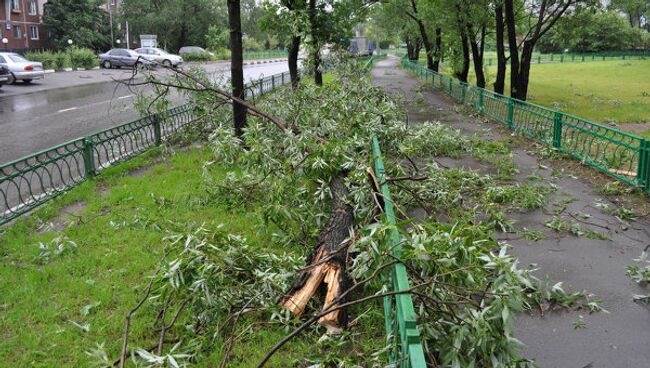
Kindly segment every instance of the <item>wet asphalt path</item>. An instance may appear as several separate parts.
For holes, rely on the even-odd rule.
[[[88,71],[47,74],[44,80],[34,82],[30,86],[20,84],[5,86],[0,90],[0,164],[10,161],[65,142],[75,138],[117,125],[137,118],[138,114],[134,108],[133,103],[138,93],[150,91],[146,87],[128,88],[114,80],[128,78],[131,73],[126,70],[92,70]],[[250,65],[246,66],[244,72],[246,81],[287,71],[287,62],[277,62]],[[218,80],[229,77],[229,64],[221,62],[201,65],[212,79]],[[176,105],[182,103],[183,97],[176,95],[173,99]]]

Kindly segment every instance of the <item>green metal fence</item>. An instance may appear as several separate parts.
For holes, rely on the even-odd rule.
[[[538,105],[499,94],[467,84],[449,76],[431,71],[415,62],[402,58],[401,65],[422,80],[481,113],[529,137],[551,146],[558,151],[565,153],[627,184],[637,187],[650,194],[650,143],[644,138]]]
[[[592,53],[575,53],[543,54],[537,54],[533,55],[532,62],[534,64],[576,62],[603,61],[624,60],[642,60],[650,57],[650,51],[642,51],[614,52]],[[497,58],[487,58],[483,61],[485,66],[497,66]]]
[[[391,347],[389,354],[390,362],[397,367],[408,368],[426,368],[423,348],[420,339],[420,335],[417,325],[416,315],[411,294],[406,293],[384,297],[385,328]],[[387,183],[383,161],[379,143],[377,137],[373,135],[372,140],[372,149],[376,176],[380,184],[384,211],[387,221],[396,226],[396,219],[391,194]],[[397,263],[392,268],[388,282],[384,287],[384,292],[398,292],[410,290],[409,281],[405,264]],[[394,258],[399,259],[401,250],[399,233],[394,228],[391,232],[388,246],[392,251]]]
[[[288,51],[284,49],[273,49],[273,50],[245,51],[243,52],[243,56],[245,60],[259,59],[272,58],[284,58],[288,57]]]
[[[132,157],[160,144],[164,140],[196,120],[192,105],[186,104],[171,109],[162,114],[148,116],[49,148],[5,164],[0,165],[0,226],[54,198],[107,168]],[[289,72],[258,79],[246,84],[246,98],[253,98],[269,92],[280,86],[290,83]]]

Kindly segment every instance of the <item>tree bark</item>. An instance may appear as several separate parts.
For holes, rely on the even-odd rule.
[[[317,13],[316,4],[316,0],[309,0],[309,19],[311,27],[312,45],[312,57],[314,72],[314,76],[315,84],[322,87],[323,81],[321,68],[320,47],[318,36]]]
[[[232,96],[245,100],[244,80],[243,71],[243,52],[240,7],[240,0],[227,0],[229,26],[230,30],[231,69]],[[241,138],[247,125],[247,110],[245,106],[237,102],[233,102],[233,122],[235,135]]]
[[[346,265],[348,243],[345,242],[349,237],[354,225],[353,209],[346,199],[350,192],[344,182],[347,173],[340,172],[331,180],[329,185],[332,196],[330,213],[327,223],[320,233],[317,242],[307,262],[307,267],[298,273],[291,288],[280,300],[280,305],[288,310],[296,317],[302,314],[312,296],[325,284],[326,288],[326,295],[323,309],[330,307],[333,301],[346,291],[349,286]],[[329,332],[339,332],[347,326],[347,312],[343,309],[330,313],[320,318],[319,323],[326,326]],[[341,299],[337,304],[346,302]]]
[[[437,72],[439,71],[439,67],[442,57],[442,28],[438,27],[435,32],[435,59],[433,65],[433,71]]]
[[[467,83],[470,65],[470,54],[469,47],[468,43],[469,43],[466,30],[464,26],[460,26],[460,36],[462,48],[463,58],[463,62],[461,70],[455,73],[457,78],[461,81]]]
[[[505,18],[508,35],[508,41],[511,67],[510,70],[510,78],[511,88],[510,94],[513,98],[519,96],[518,92],[519,78],[519,53],[518,49],[516,29],[513,0],[504,0],[505,9]]]
[[[298,60],[300,44],[301,40],[300,36],[293,36],[290,44],[288,50],[288,64],[292,86],[294,88],[296,88],[300,79],[298,67]]]
[[[507,61],[505,53],[504,40],[504,30],[503,7],[502,3],[498,3],[495,10],[496,20],[496,42],[497,64],[497,69],[496,78],[494,84],[494,92],[501,94],[504,94],[505,84],[505,80],[507,68]]]
[[[474,69],[476,76],[476,85],[481,88],[485,88],[485,77],[483,69],[483,60],[482,45],[484,41],[485,29],[486,28],[482,27],[481,32],[481,37],[478,41],[471,24],[468,24],[467,27],[471,49],[473,61]],[[479,46],[479,42],[481,43]]]
[[[427,68],[434,71],[434,64],[433,55],[434,53],[433,44],[430,39],[426,30],[426,28],[422,20],[417,16],[418,12],[415,0],[410,0],[411,6],[413,14],[406,12],[416,23],[418,27],[422,41],[426,51]],[[419,60],[419,54],[418,57]]]

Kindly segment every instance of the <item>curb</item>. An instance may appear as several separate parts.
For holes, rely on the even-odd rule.
[[[43,70],[45,74],[59,73],[66,72],[83,71],[94,70],[98,70],[101,68],[97,66],[96,67],[90,68],[89,69],[85,68],[64,68],[60,70],[50,69]]]

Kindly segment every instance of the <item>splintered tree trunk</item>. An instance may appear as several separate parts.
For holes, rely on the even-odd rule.
[[[333,305],[344,303],[344,299],[333,302],[348,289],[348,280],[346,266],[347,250],[348,246],[347,241],[354,223],[353,208],[345,201],[349,191],[344,183],[345,173],[340,173],[331,181],[329,186],[332,194],[331,211],[326,226],[320,232],[317,243],[307,261],[307,266],[297,275],[292,287],[280,300],[280,304],[291,312],[296,317],[302,314],[312,296],[322,287],[326,287],[326,295],[323,310]],[[319,319],[319,323],[327,327],[329,332],[339,332],[347,326],[347,313],[343,308],[325,315]]]

